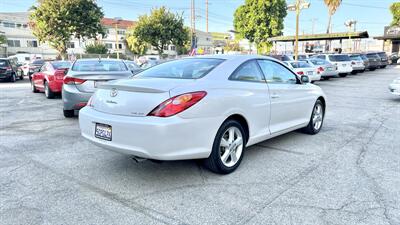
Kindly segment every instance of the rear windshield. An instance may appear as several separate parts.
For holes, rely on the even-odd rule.
[[[69,68],[71,64],[71,63],[67,61],[56,61],[51,63],[55,70],[56,69],[62,69]]]
[[[89,61],[76,61],[73,66],[72,69],[74,71],[83,71],[87,72],[94,71],[101,71],[110,72],[121,71],[125,71],[128,69],[122,61],[101,60],[91,60]]]
[[[380,55],[378,56],[385,58],[387,57],[386,53],[382,52],[377,54]]]
[[[197,58],[192,58],[190,59],[183,59],[166,62],[152,67],[140,73],[137,77],[147,77],[166,78],[189,79],[197,79],[203,77],[217,66],[224,61],[223,59]]]
[[[45,61],[43,60],[34,60],[31,64],[41,65],[45,63]]]
[[[293,68],[307,68],[311,67],[308,63],[304,62],[292,62],[290,63]]]
[[[309,61],[315,65],[324,65],[329,64],[329,62],[325,60],[317,59],[312,59]]]
[[[361,56],[357,55],[351,55],[350,58],[351,60],[360,61],[362,60]]]
[[[329,55],[329,60],[336,62],[347,61],[351,61],[349,56],[345,55]]]
[[[369,59],[365,56],[367,55],[361,55],[361,57],[363,60],[367,60]]]
[[[374,59],[378,58],[378,55],[374,53],[367,54],[367,57],[370,58]]]
[[[0,67],[4,67],[9,65],[7,61],[8,60],[0,60]]]

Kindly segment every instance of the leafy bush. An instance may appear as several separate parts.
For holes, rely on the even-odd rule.
[[[86,45],[85,50],[86,53],[89,54],[106,54],[108,53],[108,49],[107,49],[106,45],[101,42],[93,42],[93,43]]]

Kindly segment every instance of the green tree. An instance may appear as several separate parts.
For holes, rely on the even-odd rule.
[[[234,28],[238,33],[240,38],[244,38],[248,39],[252,43],[256,43],[257,47],[261,42],[266,42],[268,38],[276,36],[282,35],[282,31],[284,27],[284,19],[287,15],[286,4],[286,0],[246,0],[244,5],[239,6],[236,10],[234,14]]]
[[[400,26],[400,2],[396,2],[391,5],[390,10],[393,16],[393,19],[391,25],[394,26]]]
[[[97,41],[94,42],[89,44],[85,46],[85,52],[89,54],[107,54],[108,52],[108,50],[105,44],[101,42]]]
[[[0,34],[0,45],[6,43],[7,41],[6,37],[5,36]]]
[[[133,53],[134,55],[138,55],[138,56],[146,54],[146,53],[148,49],[148,44],[144,42],[137,38],[136,37],[134,34],[134,27],[132,27],[128,29],[125,42],[126,42],[126,46],[127,46],[129,51]]]
[[[227,52],[233,51],[238,52],[240,52],[244,50],[242,49],[244,48],[240,47],[239,42],[235,41],[230,41],[232,42],[227,43],[225,47],[224,45],[224,51]]]
[[[184,27],[184,22],[182,16],[172,13],[164,7],[152,10],[150,15],[140,16],[137,24],[134,30],[133,34],[137,39],[142,41],[148,43],[156,48],[160,56],[162,56],[164,47],[170,44],[174,44],[176,46],[183,46],[189,39],[189,35],[188,31]]]
[[[79,39],[84,38],[97,38],[98,35],[105,36],[105,31],[100,22],[104,15],[101,8],[96,3],[94,0],[38,0],[38,5],[32,7],[33,12],[31,13],[30,18],[33,34],[37,37],[39,41],[47,43],[58,51],[59,57],[64,58],[67,50],[67,44],[72,36]]]
[[[328,7],[328,22],[327,33],[330,33],[330,29],[332,17],[341,4],[342,0],[324,0],[325,5]]]

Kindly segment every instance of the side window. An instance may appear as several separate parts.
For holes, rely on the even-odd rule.
[[[255,60],[250,60],[252,61],[245,62],[244,64],[240,65],[238,69],[230,76],[229,80],[246,81],[259,82],[264,81],[265,83],[265,79],[258,66]]]
[[[325,59],[325,55],[321,55],[317,56],[317,58],[324,59]]]
[[[297,83],[297,79],[295,74],[285,67],[275,62],[268,60],[258,60],[258,62],[266,78],[268,84],[269,83],[278,83],[295,84]]]

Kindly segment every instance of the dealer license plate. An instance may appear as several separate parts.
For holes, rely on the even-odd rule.
[[[112,139],[112,127],[109,125],[97,123],[95,125],[95,137],[101,139],[109,141],[113,140]]]

